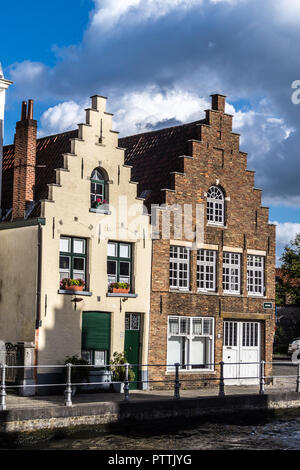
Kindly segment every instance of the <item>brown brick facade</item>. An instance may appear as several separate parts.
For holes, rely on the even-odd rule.
[[[273,336],[274,332],[275,278],[275,227],[268,222],[268,208],[261,207],[261,191],[254,187],[254,172],[247,170],[247,155],[239,150],[239,135],[232,132],[232,116],[224,113],[225,105],[225,97],[220,95],[212,95],[212,110],[206,111],[206,119],[189,125],[193,127],[193,137],[186,142],[186,155],[177,154],[177,164],[174,155],[174,149],[170,147],[170,158],[174,158],[174,173],[170,175],[169,184],[161,188],[164,204],[171,205],[193,204],[193,220],[195,224],[195,205],[204,203],[205,222],[204,227],[204,244],[217,246],[217,284],[215,293],[197,293],[197,249],[191,249],[190,274],[190,292],[173,291],[169,288],[170,240],[153,240],[152,284],[149,359],[149,364],[162,364],[162,367],[150,367],[150,380],[164,381],[175,375],[167,372],[165,366],[167,358],[168,316],[213,316],[215,320],[214,343],[214,362],[219,363],[223,358],[223,330],[224,320],[258,321],[261,325],[261,360],[272,361]],[[151,181],[147,175],[147,162],[151,161],[151,150],[145,153],[144,149],[148,140],[148,147],[154,146],[155,141],[164,136],[163,130],[152,133],[121,139],[121,146],[127,148],[128,163],[133,165],[133,174],[146,174],[141,180],[141,189],[149,188],[156,195],[158,180],[151,187]],[[223,247],[241,249],[241,290],[239,295],[227,295],[223,293],[222,282]],[[265,253],[265,295],[261,297],[250,297],[247,291],[247,250],[258,250]],[[225,194],[225,223],[222,227],[208,225],[206,219],[206,193],[213,184],[219,186]],[[219,372],[219,367],[215,366],[215,372],[181,372],[181,378],[188,381],[181,386],[200,386],[197,382],[187,382],[198,377],[205,379],[199,383],[210,385]],[[180,132],[180,127],[169,130],[170,144],[174,134]],[[268,310],[264,309],[264,302],[273,302],[273,309]],[[140,146],[143,158],[136,158]],[[267,364],[266,371],[269,375],[272,367]],[[164,386],[162,382],[152,385],[156,387]],[[164,151],[167,155],[165,139],[163,140]],[[171,228],[171,240],[175,238]],[[162,160],[161,167],[167,166]],[[183,129],[187,135],[186,124]],[[153,158],[157,159],[157,152]]]

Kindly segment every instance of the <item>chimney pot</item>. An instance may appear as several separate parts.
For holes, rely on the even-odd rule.
[[[22,121],[26,120],[27,116],[27,102],[25,101],[22,102],[21,115],[21,121]]]
[[[219,111],[223,113],[225,112],[225,107],[226,97],[225,95],[217,94],[213,94],[212,96],[211,94],[212,100],[212,110],[213,110]]]
[[[28,102],[28,112],[27,119],[33,120],[33,103],[34,103],[32,99],[31,98]]]

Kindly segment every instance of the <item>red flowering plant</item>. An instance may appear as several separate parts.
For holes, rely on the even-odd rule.
[[[105,199],[101,198],[98,198],[94,201],[93,206],[94,204],[94,208],[98,208],[105,204],[106,204],[107,201]]]

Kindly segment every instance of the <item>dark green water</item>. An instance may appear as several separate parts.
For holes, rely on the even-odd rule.
[[[113,432],[97,433],[91,429],[79,435],[55,437],[51,440],[31,445],[30,449],[63,449],[86,450],[179,450],[270,450],[278,449],[300,450],[300,418],[268,420],[268,422],[251,424],[242,421],[238,423],[207,423],[187,425],[175,424],[165,426],[161,423],[152,428],[146,429],[139,429],[129,426],[121,431],[116,428]]]

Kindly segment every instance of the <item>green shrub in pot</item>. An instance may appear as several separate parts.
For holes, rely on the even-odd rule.
[[[125,366],[120,365],[128,363],[125,353],[121,353],[115,352],[113,355],[113,359],[110,363],[111,367],[111,370],[113,374],[113,382],[124,382],[125,378],[125,370],[126,370]],[[128,371],[128,378],[129,382],[130,382],[134,381],[135,377],[135,373],[129,366]]]

